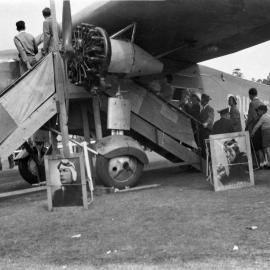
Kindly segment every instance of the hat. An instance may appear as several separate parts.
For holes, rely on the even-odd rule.
[[[67,159],[62,159],[57,166],[57,169],[60,170],[62,168],[66,168],[70,169],[72,176],[72,180],[75,181],[77,180],[77,172],[76,172],[74,163]]]
[[[236,148],[238,144],[236,140],[234,139],[230,139],[232,140],[225,141],[224,144],[225,147],[231,147],[231,146],[235,147],[236,145]]]
[[[211,100],[211,97],[208,95],[204,93],[201,95],[201,99],[203,99],[209,101]]]
[[[228,99],[232,98],[233,99],[235,104],[237,104],[237,97],[233,95],[230,95]]]
[[[223,114],[229,113],[229,108],[228,107],[220,110],[218,110],[218,113]]]
[[[198,98],[197,99],[199,102],[201,100],[200,95],[199,93],[195,93],[195,92],[191,94],[191,98],[192,97]]]

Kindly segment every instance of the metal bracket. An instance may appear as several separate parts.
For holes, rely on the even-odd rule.
[[[135,22],[122,29],[109,37],[112,39],[114,39],[118,37],[125,32],[130,29],[133,28],[132,32],[131,39],[130,38],[131,43],[135,43],[134,42],[136,31],[137,23]]]

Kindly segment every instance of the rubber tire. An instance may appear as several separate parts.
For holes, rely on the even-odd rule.
[[[121,182],[114,181],[114,180],[110,175],[108,170],[109,166],[109,160],[101,156],[97,156],[96,165],[96,173],[99,180],[107,187],[112,187],[120,189],[123,189],[127,187],[132,187],[136,185],[141,174],[144,166],[143,162],[142,164],[137,158],[137,168],[135,173],[132,177],[127,180],[129,181]]]
[[[30,184],[35,184],[39,183],[38,178],[38,177],[31,172],[28,167],[28,162],[30,158],[30,156],[27,157],[22,159],[19,159],[18,162],[18,166],[19,172],[23,179]],[[41,166],[41,169],[42,173],[40,181],[45,181],[45,167],[43,166]]]

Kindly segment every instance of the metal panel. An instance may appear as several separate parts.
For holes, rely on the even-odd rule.
[[[109,98],[108,101],[108,116],[107,127],[108,129],[121,130],[129,130],[130,128],[130,114],[131,108],[129,100],[125,99],[117,98]]]

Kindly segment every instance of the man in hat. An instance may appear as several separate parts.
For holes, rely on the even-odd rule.
[[[61,189],[56,190],[53,197],[53,206],[68,206],[81,205],[83,204],[82,199],[82,191],[80,183],[77,184],[77,174],[74,163],[67,159],[62,159],[57,166],[58,172],[59,170],[61,185],[62,183]]]
[[[202,109],[200,113],[199,120],[200,118],[201,125],[199,133],[200,141],[200,146],[202,150],[202,157],[205,158],[206,158],[206,151],[205,140],[208,139],[213,127],[214,117],[214,110],[209,104],[209,102],[211,99],[209,95],[203,93],[201,97],[201,101]]]
[[[38,48],[34,37],[30,34],[26,32],[25,31],[25,22],[23,21],[17,21],[16,24],[17,31],[19,32],[14,38],[14,43],[19,53],[20,63],[20,73],[21,75],[31,68],[37,61],[36,60],[35,56],[38,52]]]
[[[213,126],[212,135],[218,134],[222,134],[234,132],[233,125],[232,121],[230,119],[230,115],[229,108],[224,108],[226,109],[219,110],[218,112],[220,115],[220,119],[215,122]]]
[[[218,180],[224,185],[226,185],[234,183],[241,181],[248,181],[249,175],[249,173],[248,158],[246,153],[240,151],[240,148],[237,140],[233,139],[231,139],[224,142],[223,147],[224,152],[225,152],[228,165],[228,169],[227,172],[225,168],[226,167],[221,164],[219,166],[217,170],[218,176]]]

